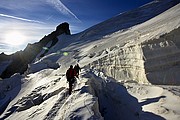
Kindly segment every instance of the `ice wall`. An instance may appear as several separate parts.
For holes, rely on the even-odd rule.
[[[179,28],[175,30],[158,38],[142,43],[142,49],[144,56],[145,60],[144,67],[147,79],[148,79],[148,81],[154,84],[165,84],[176,85],[180,85],[180,28]]]
[[[135,45],[126,47],[121,48],[115,47],[110,48],[110,50],[114,49],[118,49],[117,50],[113,50],[114,52],[102,58],[97,60],[90,64],[90,66],[103,72],[107,75],[112,77],[116,79],[122,81],[120,80],[126,81],[133,80],[137,81],[141,83],[148,83],[147,79],[146,78],[144,67],[143,53],[141,47],[141,45]]]
[[[107,55],[95,61],[90,64],[91,67],[103,72],[107,75],[121,81],[133,80],[138,82],[139,83],[165,84],[174,85],[180,85],[180,28],[174,30],[167,34],[165,34],[157,38],[149,40],[147,40],[142,43],[134,44],[135,45],[130,44],[123,47],[119,47],[117,46],[109,48],[110,54]]]

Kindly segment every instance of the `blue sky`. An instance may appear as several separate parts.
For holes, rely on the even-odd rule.
[[[82,31],[96,24],[108,19],[125,11],[129,11],[153,0],[1,0],[0,7],[0,53],[5,52],[6,54],[10,54],[19,50],[23,50],[28,43],[32,43],[37,42],[45,35],[49,34],[54,30],[56,26],[63,22],[69,22],[70,26],[71,33],[74,34]]]

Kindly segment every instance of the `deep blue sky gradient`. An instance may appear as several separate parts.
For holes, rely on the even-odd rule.
[[[150,2],[154,0],[60,0],[62,1],[56,0],[1,0],[0,7],[0,53],[3,52],[8,53],[12,53],[18,50],[22,50],[26,47],[27,43],[33,43],[38,41],[45,35],[50,33],[54,30],[56,26],[63,22],[67,22],[70,24],[70,28],[73,35],[74,34],[80,32],[92,26],[119,14],[123,12],[131,10]],[[17,31],[23,34],[26,38],[26,42],[22,45],[9,47],[4,41],[5,39],[4,35],[9,33],[12,31]],[[16,39],[16,36],[13,37]]]
[[[77,1],[69,0],[61,0],[65,5],[73,11],[73,12],[82,22],[80,25],[82,24],[81,28],[82,27],[86,29],[86,28],[103,21],[108,19],[121,13],[127,11],[137,8],[140,6],[152,1],[154,0],[75,0]]]

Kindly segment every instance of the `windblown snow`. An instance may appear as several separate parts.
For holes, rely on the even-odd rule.
[[[166,0],[153,2],[134,10],[135,13],[142,12],[147,13],[145,18],[139,15],[141,19],[138,23],[138,16],[131,16],[134,11],[127,12],[90,28],[78,34],[72,35],[60,35],[58,43],[50,49],[46,55],[42,58],[37,58],[29,67],[24,75],[16,74],[6,79],[0,80],[0,120],[71,120],[104,120],[166,120],[180,120],[180,40],[180,0],[175,0],[178,4],[158,15],[154,16],[152,14],[152,10],[160,10],[152,6],[160,2],[164,5],[168,5],[174,0]],[[78,63],[82,69],[79,78],[74,85],[72,94],[68,96],[68,85],[65,74],[70,65],[74,65]],[[135,18],[126,22],[121,20],[124,18]],[[150,19],[148,15],[153,17]],[[118,24],[120,26],[112,26]],[[64,52],[68,53],[65,56]]]

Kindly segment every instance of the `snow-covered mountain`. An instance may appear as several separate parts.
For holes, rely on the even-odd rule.
[[[0,54],[0,69],[1,67],[0,74],[0,78],[8,78],[12,76],[13,74],[18,73],[22,74],[27,70],[28,66],[28,64],[32,63],[39,53],[43,50],[45,50],[44,53],[41,54],[40,57],[43,57],[45,53],[46,55],[47,50],[56,44],[58,40],[57,36],[62,35],[60,34],[65,34],[69,35],[71,34],[69,28],[69,24],[65,22],[63,23],[62,23],[56,27],[56,30],[47,35],[46,35],[38,42],[32,44],[28,44],[26,48],[22,51],[18,51],[10,55],[7,55],[3,53]]]
[[[0,81],[0,112],[3,112],[0,119],[14,120],[62,120],[67,119],[78,120],[85,119],[99,120],[103,119],[108,120],[160,120],[180,120],[180,73],[179,75],[180,67],[180,40],[180,0],[157,0],[134,10],[123,13],[117,16],[92,27],[78,34],[72,35],[62,35],[58,36],[58,42],[41,58],[40,56],[44,53],[43,49],[34,62],[29,65],[27,70],[23,75],[15,74],[9,78]],[[68,95],[68,85],[65,77],[65,73],[69,66],[79,63],[82,70],[79,78],[74,86],[72,95]],[[56,68],[58,63],[59,69],[51,69]]]

